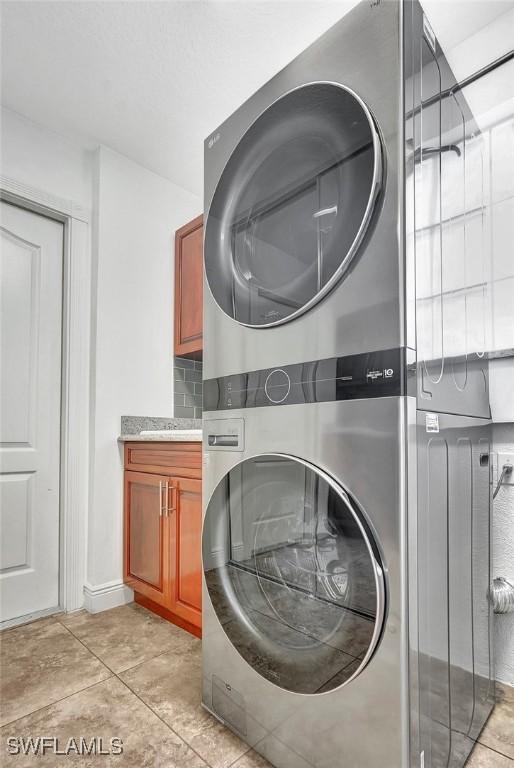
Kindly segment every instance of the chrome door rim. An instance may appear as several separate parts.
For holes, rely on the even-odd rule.
[[[385,571],[374,550],[370,540],[371,536],[378,550],[378,545],[370,526],[369,531],[365,528],[370,523],[363,524],[360,515],[366,520],[366,516],[360,506],[355,502],[360,514],[356,512],[344,487],[325,471],[312,463],[299,457],[289,454],[277,452],[265,452],[250,455],[233,464],[223,476],[216,485],[211,494],[205,508],[204,523],[211,502],[218,488],[231,472],[250,460],[259,458],[270,457],[295,461],[314,473],[325,481],[341,499],[355,521],[364,540],[372,564],[376,593],[376,614],[373,633],[367,650],[353,674],[338,687],[328,691],[316,693],[300,693],[288,690],[278,685],[268,678],[264,677],[266,681],[283,691],[300,696],[313,696],[328,695],[352,682],[366,667],[377,649],[383,632],[386,616],[386,580]],[[209,589],[206,582],[206,588],[213,611],[217,621],[231,645],[245,663],[251,666],[232,642],[225,630],[212,603]],[[203,539],[205,527],[202,531],[202,567],[203,577],[205,582],[205,569],[203,561]]]
[[[206,214],[206,223],[204,229],[204,266],[205,280],[210,293],[216,305],[225,316],[242,326],[254,329],[261,329],[277,327],[293,320],[307,312],[327,295],[342,278],[349,268],[361,244],[370,223],[376,202],[383,185],[383,167],[382,156],[383,146],[376,123],[368,107],[358,94],[351,88],[335,81],[325,80],[318,80],[305,83],[289,90],[278,97],[254,119],[239,139],[226,161],[220,174]],[[371,133],[373,145],[373,172],[370,192],[362,220],[357,233],[351,245],[338,268],[324,286],[305,304],[287,317],[267,323],[257,325],[238,320],[223,309],[216,299],[211,289],[205,268],[205,236],[211,209],[215,196],[228,164],[242,141],[266,112],[283,99],[295,92],[314,85],[330,85],[338,88],[346,92],[355,99],[365,114]]]

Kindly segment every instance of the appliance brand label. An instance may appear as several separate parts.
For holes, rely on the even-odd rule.
[[[375,381],[375,380],[383,378],[390,378],[394,376],[394,368],[386,368],[382,370],[371,370],[366,372],[366,376],[367,380]]]
[[[219,139],[220,138],[220,134],[219,132],[214,135],[210,137],[207,143],[209,148],[210,150]]]
[[[439,421],[438,414],[432,413],[426,413],[426,433],[439,433]]]

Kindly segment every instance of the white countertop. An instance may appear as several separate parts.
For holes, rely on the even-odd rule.
[[[202,429],[196,429],[185,430],[177,429],[172,429],[170,430],[144,430],[137,434],[126,434],[118,436],[118,441],[123,442],[202,442]]]

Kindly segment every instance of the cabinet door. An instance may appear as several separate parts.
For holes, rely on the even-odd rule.
[[[126,583],[139,593],[164,606],[169,606],[171,590],[170,586],[169,553],[169,520],[166,516],[167,492],[170,477],[137,472],[125,471],[124,575]]]
[[[191,222],[177,231],[175,238],[175,355],[190,355],[198,358],[202,351],[203,339],[203,217],[199,216]]]
[[[170,485],[168,508],[169,512],[172,582],[172,611],[197,627],[201,627],[201,575],[202,571],[201,552],[202,511],[201,500],[201,481],[188,479],[172,479]]]

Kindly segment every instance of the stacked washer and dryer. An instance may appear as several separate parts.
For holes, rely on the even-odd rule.
[[[204,488],[203,703],[214,715],[278,768],[456,768],[463,765],[494,704],[488,593],[490,561],[489,400],[484,330],[487,320],[487,277],[484,161],[480,133],[418,2],[363,2],[256,93],[208,138],[205,145]]]

